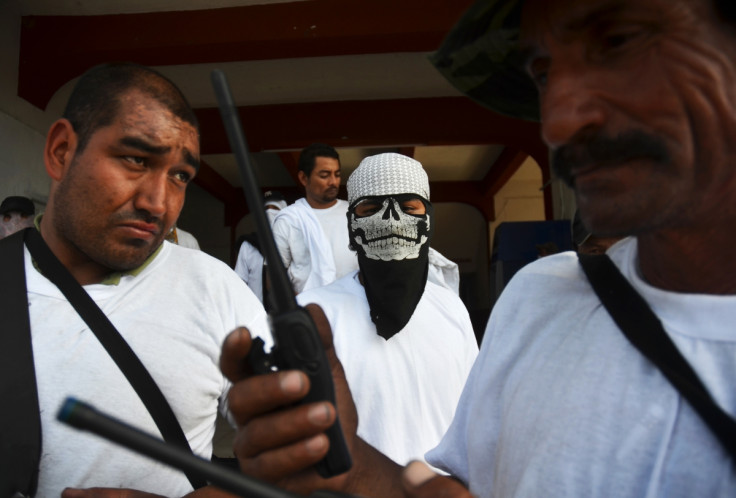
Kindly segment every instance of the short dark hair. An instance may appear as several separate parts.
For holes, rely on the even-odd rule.
[[[63,117],[69,121],[78,137],[77,153],[83,151],[90,138],[99,128],[110,125],[117,115],[120,105],[120,98],[130,90],[139,90],[157,100],[176,116],[198,129],[198,124],[195,114],[183,94],[173,82],[155,70],[135,63],[121,62],[98,65],[86,71],[80,78],[75,86],[64,110]]]
[[[301,152],[298,163],[298,171],[303,171],[308,178],[314,169],[316,157],[326,157],[336,159],[339,163],[339,154],[332,146],[322,143],[314,143],[304,148]]]

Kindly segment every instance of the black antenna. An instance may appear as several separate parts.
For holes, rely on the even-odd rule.
[[[178,447],[167,443],[98,411],[91,406],[68,396],[58,412],[57,419],[75,428],[89,431],[140,453],[197,476],[223,489],[244,497],[263,498],[296,498],[296,495],[266,483],[247,476],[233,469],[210,462]]]
[[[220,70],[214,70],[211,74],[211,78],[226,132],[238,165],[243,184],[243,188],[249,209],[253,215],[259,237],[260,249],[267,263],[267,271],[270,278],[269,294],[272,298],[271,302],[273,313],[295,310],[298,306],[292,286],[275,245],[271,229],[266,217],[261,193],[258,188],[247,144],[240,120],[224,73]]]

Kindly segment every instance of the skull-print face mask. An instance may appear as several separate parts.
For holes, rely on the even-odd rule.
[[[420,196],[413,194],[399,194],[397,195],[364,197],[355,201],[348,211],[348,218],[351,246],[358,253],[358,261],[370,309],[371,319],[376,326],[378,334],[387,340],[405,327],[411,318],[423,294],[427,279],[428,265],[428,254],[432,231],[432,205]],[[416,215],[405,212],[401,206],[406,199],[419,199],[424,205],[426,214]],[[363,216],[356,216],[355,209],[362,202],[371,202],[374,212]]]
[[[367,258],[375,260],[392,261],[418,258],[422,247],[428,243],[430,232],[430,218],[428,214],[417,215],[405,213],[401,207],[404,200],[408,198],[422,199],[415,195],[394,195],[396,196],[372,197],[359,200],[355,206],[365,202],[369,202],[381,208],[371,215],[358,217],[353,208],[349,228],[353,247]],[[422,201],[426,206],[428,202]]]

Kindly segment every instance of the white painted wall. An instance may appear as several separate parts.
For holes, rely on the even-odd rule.
[[[7,114],[0,112],[0,168],[0,200],[12,195],[19,195],[31,198],[34,202],[38,211],[44,208],[47,198],[50,182],[45,170],[43,160],[43,150],[45,137]]]
[[[530,156],[519,168],[509,181],[501,188],[494,198],[494,204],[496,219],[490,223],[489,232],[489,247],[493,247],[493,238],[496,227],[503,222],[530,221],[545,220],[544,203],[544,197],[542,189],[542,175],[539,165]]]
[[[20,25],[18,21],[19,0],[6,0],[0,2],[0,90],[0,200],[10,195],[20,195],[32,198],[36,204],[37,210],[44,209],[50,182],[45,172],[42,157],[46,129],[51,120],[44,111],[38,109],[17,96],[18,52],[20,33]]]

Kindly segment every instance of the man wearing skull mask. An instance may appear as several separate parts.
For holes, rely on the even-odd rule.
[[[450,423],[463,386],[478,350],[468,313],[459,297],[448,289],[428,280],[429,250],[433,229],[433,209],[429,199],[428,178],[420,163],[401,154],[387,153],[365,158],[347,181],[349,209],[347,215],[351,247],[357,252],[360,269],[327,286],[302,292],[298,297],[300,304],[316,303],[322,308],[332,328],[335,348],[343,364],[359,416],[358,434],[395,461],[404,464],[415,458],[421,458],[427,450],[435,446]]]

